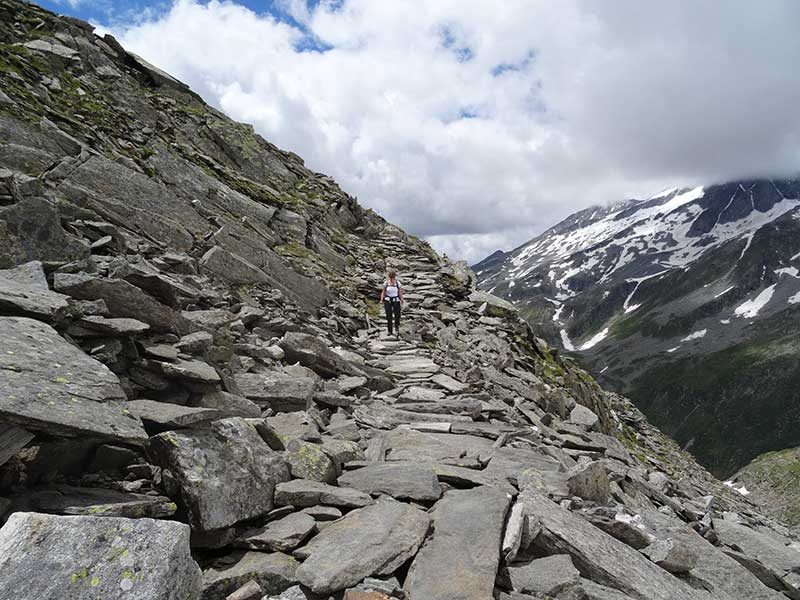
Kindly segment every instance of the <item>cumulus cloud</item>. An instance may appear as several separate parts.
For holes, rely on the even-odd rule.
[[[580,208],[625,198],[647,196],[669,185],[709,184],[730,178],[797,173],[800,156],[800,123],[795,115],[800,95],[800,80],[794,72],[800,61],[800,39],[794,30],[800,16],[800,3],[789,0],[753,3],[748,0],[678,0],[657,4],[626,0],[600,3],[587,0],[424,1],[380,2],[369,0],[276,0],[274,13],[258,13],[233,2],[178,0],[167,10],[143,22],[109,25],[125,46],[175,75],[237,120],[250,121],[265,138],[304,157],[311,168],[331,174],[360,201],[454,257],[475,261],[499,248],[510,249]]]

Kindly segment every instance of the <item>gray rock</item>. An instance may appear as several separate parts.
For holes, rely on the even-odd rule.
[[[178,522],[89,516],[58,516],[18,512],[12,515],[0,531],[0,578],[6,591],[14,590],[14,597],[23,600],[40,600],[46,598],[65,600],[146,598],[156,600],[196,600],[200,598],[201,572],[189,553],[189,527]]]
[[[268,281],[268,277],[263,271],[240,256],[234,254],[219,246],[215,246],[204,254],[200,261],[201,269],[218,277],[232,285],[237,285],[257,283],[264,283]]]
[[[312,335],[294,332],[287,332],[281,340],[279,344],[284,351],[286,360],[292,362],[297,362],[311,369],[323,378],[333,378],[340,374],[349,374],[354,375],[359,374],[357,369],[330,349],[323,341]]]
[[[341,518],[342,514],[341,510],[330,506],[323,506],[319,505],[305,508],[300,513],[309,515],[317,521],[327,522],[328,521],[333,521]]]
[[[365,460],[365,453],[358,444],[353,441],[337,439],[328,436],[324,436],[321,441],[320,448],[333,462],[336,469],[337,475],[341,473],[345,464],[352,461]]]
[[[254,403],[241,396],[223,391],[217,391],[203,394],[196,399],[193,405],[199,408],[203,408],[214,409],[218,411],[221,418],[238,416],[243,417],[257,418],[261,416],[261,409]]]
[[[200,331],[184,335],[174,346],[181,352],[198,355],[202,354],[213,344],[213,335],[206,331]]]
[[[242,395],[264,408],[271,408],[276,412],[286,412],[304,410],[309,406],[314,393],[318,386],[319,382],[317,378],[297,376],[283,373],[274,372],[266,374],[243,373],[235,375],[234,379]]]
[[[7,207],[0,207],[0,268],[10,268],[29,261],[64,262],[82,260],[89,256],[89,246],[65,232],[61,226],[59,212],[52,203],[40,197],[30,197]]]
[[[693,569],[697,563],[697,557],[693,551],[687,546],[679,541],[671,539],[665,539],[654,542],[640,551],[651,560],[658,565],[669,572],[678,574],[687,573]]]
[[[480,487],[470,490],[454,490],[447,492],[437,504],[433,512],[434,534],[426,542],[413,561],[404,585],[407,600],[442,600],[456,598],[464,600],[484,600],[492,596],[499,560],[500,545],[504,521],[509,504],[508,495],[494,488],[488,487]]]
[[[573,495],[602,504],[607,503],[610,492],[610,481],[607,469],[602,462],[596,461],[584,465],[580,465],[571,471],[567,482],[569,491]]]
[[[14,499],[15,510],[30,511],[66,515],[83,515],[103,517],[148,518],[162,518],[172,516],[178,507],[167,497],[141,494],[135,494],[104,488],[79,487],[64,485],[54,485],[42,488],[36,488]]]
[[[286,446],[285,459],[288,464],[293,477],[298,478],[328,483],[332,483],[336,480],[337,470],[333,462],[319,445],[313,444],[293,438]]]
[[[117,377],[104,365],[86,355],[63,339],[48,325],[26,318],[0,318],[0,338],[4,342],[0,359],[0,419],[31,431],[66,436],[86,436],[137,444],[145,442],[147,437],[140,420],[129,413],[122,401],[125,397]]]
[[[580,578],[580,572],[574,567],[571,557],[565,554],[561,554],[533,560],[529,562],[509,565],[506,569],[506,575],[513,590],[520,592],[540,595],[546,597],[555,596],[569,586],[578,582]]]
[[[182,315],[157,300],[137,287],[121,279],[110,279],[81,274],[56,273],[54,277],[54,289],[79,300],[104,300],[112,316],[130,318],[149,324],[156,331],[170,331],[177,330],[183,333],[190,333],[193,327]]]
[[[433,469],[426,465],[414,463],[378,463],[345,473],[338,478],[339,485],[354,488],[373,495],[388,495],[398,499],[413,500],[423,502],[435,502],[441,495],[441,488],[435,473]]]
[[[558,595],[558,600],[631,600],[632,597],[617,590],[593,582],[593,581],[582,578],[578,583],[572,586]]]
[[[167,378],[189,380],[187,381],[208,384],[215,384],[221,381],[220,376],[214,368],[205,362],[197,360],[186,360],[180,359],[174,362],[167,362],[152,360],[144,360],[141,362],[142,366],[157,373]]]
[[[143,399],[128,402],[125,407],[134,415],[142,419],[145,425],[153,426],[159,430],[187,428],[202,423],[206,423],[220,417],[220,413],[215,409],[195,408]]]
[[[282,458],[265,444],[252,425],[240,418],[230,418],[213,422],[209,430],[185,430],[163,433],[151,438],[151,448],[163,467],[168,469],[176,476],[181,492],[181,500],[189,511],[193,527],[206,531],[230,526],[238,522],[267,514],[273,507],[273,496],[276,484],[289,480],[288,468]]]
[[[203,585],[202,600],[224,600],[232,593],[250,581],[255,581],[266,595],[279,594],[298,583],[295,574],[299,563],[292,557],[281,553],[251,552],[238,552],[226,557],[226,565],[207,569],[203,573],[202,581]]]
[[[99,336],[124,336],[135,335],[146,332],[150,329],[149,325],[138,320],[129,318],[107,318],[100,316],[88,316],[79,320],[77,326],[81,331],[75,333],[74,328],[70,330],[70,334],[84,337]]]
[[[511,303],[486,292],[478,291],[473,291],[469,296],[469,301],[478,307],[478,313],[492,317],[504,317],[517,314],[517,309]]]
[[[598,429],[600,424],[599,417],[594,412],[580,404],[576,404],[570,413],[569,420],[572,423],[583,426],[587,431],[593,431]]]
[[[408,402],[398,403],[396,406],[404,411],[433,414],[452,415],[461,415],[470,417],[474,419],[479,417],[482,409],[482,404],[479,400],[472,398],[447,398],[434,402]]]
[[[232,544],[233,546],[257,550],[268,550],[282,552],[290,552],[306,539],[314,530],[316,526],[316,521],[312,516],[301,513],[291,513],[283,518],[273,521],[262,527],[249,530]]]
[[[409,505],[389,499],[383,499],[372,505],[353,511],[327,527],[304,547],[297,550],[295,554],[305,559],[297,571],[298,580],[316,593],[330,593],[351,587],[370,575],[389,575],[416,553],[428,530],[430,519],[426,513]]]
[[[528,529],[527,517],[524,511],[524,505],[520,502],[516,502],[512,507],[506,525],[501,548],[502,556],[506,564],[510,564],[515,560],[516,556],[522,545],[523,539],[527,537]]]
[[[338,487],[314,481],[298,479],[276,485],[274,502],[278,505],[288,505],[302,507],[312,507],[318,505],[324,505],[348,509],[364,507],[374,502],[369,495],[355,489]]]
[[[617,589],[639,600],[695,600],[705,597],[652,563],[635,550],[601,531],[579,517],[560,507],[539,493],[525,490],[521,496],[529,519],[541,524],[541,531],[533,543],[541,551],[547,554],[569,554],[582,575],[589,577],[594,581]]]
[[[47,284],[41,262],[33,261],[9,270],[0,270],[0,313],[11,315],[28,316],[48,321],[58,320],[67,307],[67,296],[50,291]]]

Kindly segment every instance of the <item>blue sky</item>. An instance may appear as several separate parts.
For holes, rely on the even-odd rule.
[[[123,45],[187,83],[207,101],[239,121],[251,123],[266,139],[303,157],[311,168],[330,174],[363,204],[454,257],[477,261],[497,249],[511,249],[581,208],[634,197],[646,198],[668,187],[695,187],[743,177],[796,174],[800,168],[800,80],[795,70],[800,61],[800,1],[784,0],[756,3],[749,0],[673,0],[666,2],[567,0],[257,0],[40,0],[45,7],[94,22],[114,34]]]

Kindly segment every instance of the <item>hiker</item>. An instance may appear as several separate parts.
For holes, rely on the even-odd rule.
[[[392,336],[394,324],[395,335],[399,338],[399,333],[401,310],[401,306],[403,302],[403,293],[401,284],[397,278],[397,272],[391,269],[388,273],[388,280],[384,284],[381,295],[381,302],[384,306],[387,321],[388,333]]]

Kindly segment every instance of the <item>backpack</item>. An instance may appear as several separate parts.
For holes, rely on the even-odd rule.
[[[398,278],[394,280],[394,285],[392,285],[390,281],[386,281],[384,285],[385,298],[392,299],[399,298],[401,288],[401,284]]]

